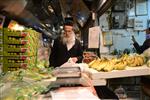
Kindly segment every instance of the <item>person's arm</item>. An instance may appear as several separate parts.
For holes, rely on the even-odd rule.
[[[150,38],[149,40],[145,40],[142,46],[141,47],[141,51],[142,53],[150,47]]]
[[[143,51],[142,47],[143,49],[143,47],[138,44],[133,35],[132,37],[133,45],[135,48],[138,54],[139,52],[141,54]]]
[[[141,46],[136,42],[133,43],[133,44],[138,54],[139,52],[141,54],[143,51],[142,46]]]

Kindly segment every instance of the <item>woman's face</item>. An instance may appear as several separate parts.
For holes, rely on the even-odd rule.
[[[64,28],[64,34],[66,38],[70,38],[72,36],[73,30],[73,26],[71,26],[65,25]]]

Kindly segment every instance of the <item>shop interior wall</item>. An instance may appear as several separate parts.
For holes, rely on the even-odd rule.
[[[142,45],[145,39],[145,32],[139,31],[134,31],[134,28],[127,28],[123,29],[113,29],[107,30],[111,32],[112,32],[113,36],[112,35],[113,39],[113,44],[110,48],[110,52],[111,52],[115,49],[119,50],[123,50],[122,51],[127,48],[130,49],[134,48],[132,44],[133,42],[131,40],[131,36],[134,35],[137,41],[140,45]],[[147,19],[148,22],[150,22],[150,0],[148,0],[148,14],[143,16],[135,16],[129,17],[128,15],[128,18],[138,18]],[[103,19],[102,18],[103,14],[99,19],[99,24],[102,30],[101,23]],[[150,23],[147,25],[150,26]],[[103,48],[101,45],[101,49]]]

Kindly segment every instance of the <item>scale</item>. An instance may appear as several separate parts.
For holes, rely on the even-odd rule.
[[[81,68],[77,66],[73,66],[75,67],[58,67],[54,69],[52,73],[53,73],[53,74],[56,78],[56,80],[52,82],[51,83],[47,88],[48,88],[48,90],[43,92],[43,94],[48,93],[49,91],[57,89],[61,87],[68,87],[83,86],[89,86],[88,81],[88,79],[82,75]],[[81,80],[84,80],[84,82],[83,84]]]
[[[57,78],[55,82],[53,83],[61,86],[68,86],[81,85],[80,83],[81,75],[81,71],[80,67],[57,67],[59,68],[55,68],[53,72],[56,78]]]

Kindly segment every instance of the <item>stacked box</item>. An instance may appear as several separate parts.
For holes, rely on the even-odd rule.
[[[3,56],[3,31],[0,27],[0,56]]]
[[[3,66],[3,31],[0,27],[0,73],[1,71],[1,70]]]
[[[4,72],[8,71],[12,71],[17,70],[21,68],[26,68],[30,66],[35,66],[37,57],[38,42],[39,37],[39,33],[31,29],[26,30],[22,31],[13,31],[6,28],[4,28],[3,31],[4,32],[3,39],[3,70]]]
[[[33,66],[37,65],[36,64],[36,56],[28,57],[30,56],[11,56],[9,57],[4,57],[3,60],[4,65],[3,70],[4,72],[9,71],[14,71],[19,69],[22,68],[26,69],[27,67],[32,65]]]

